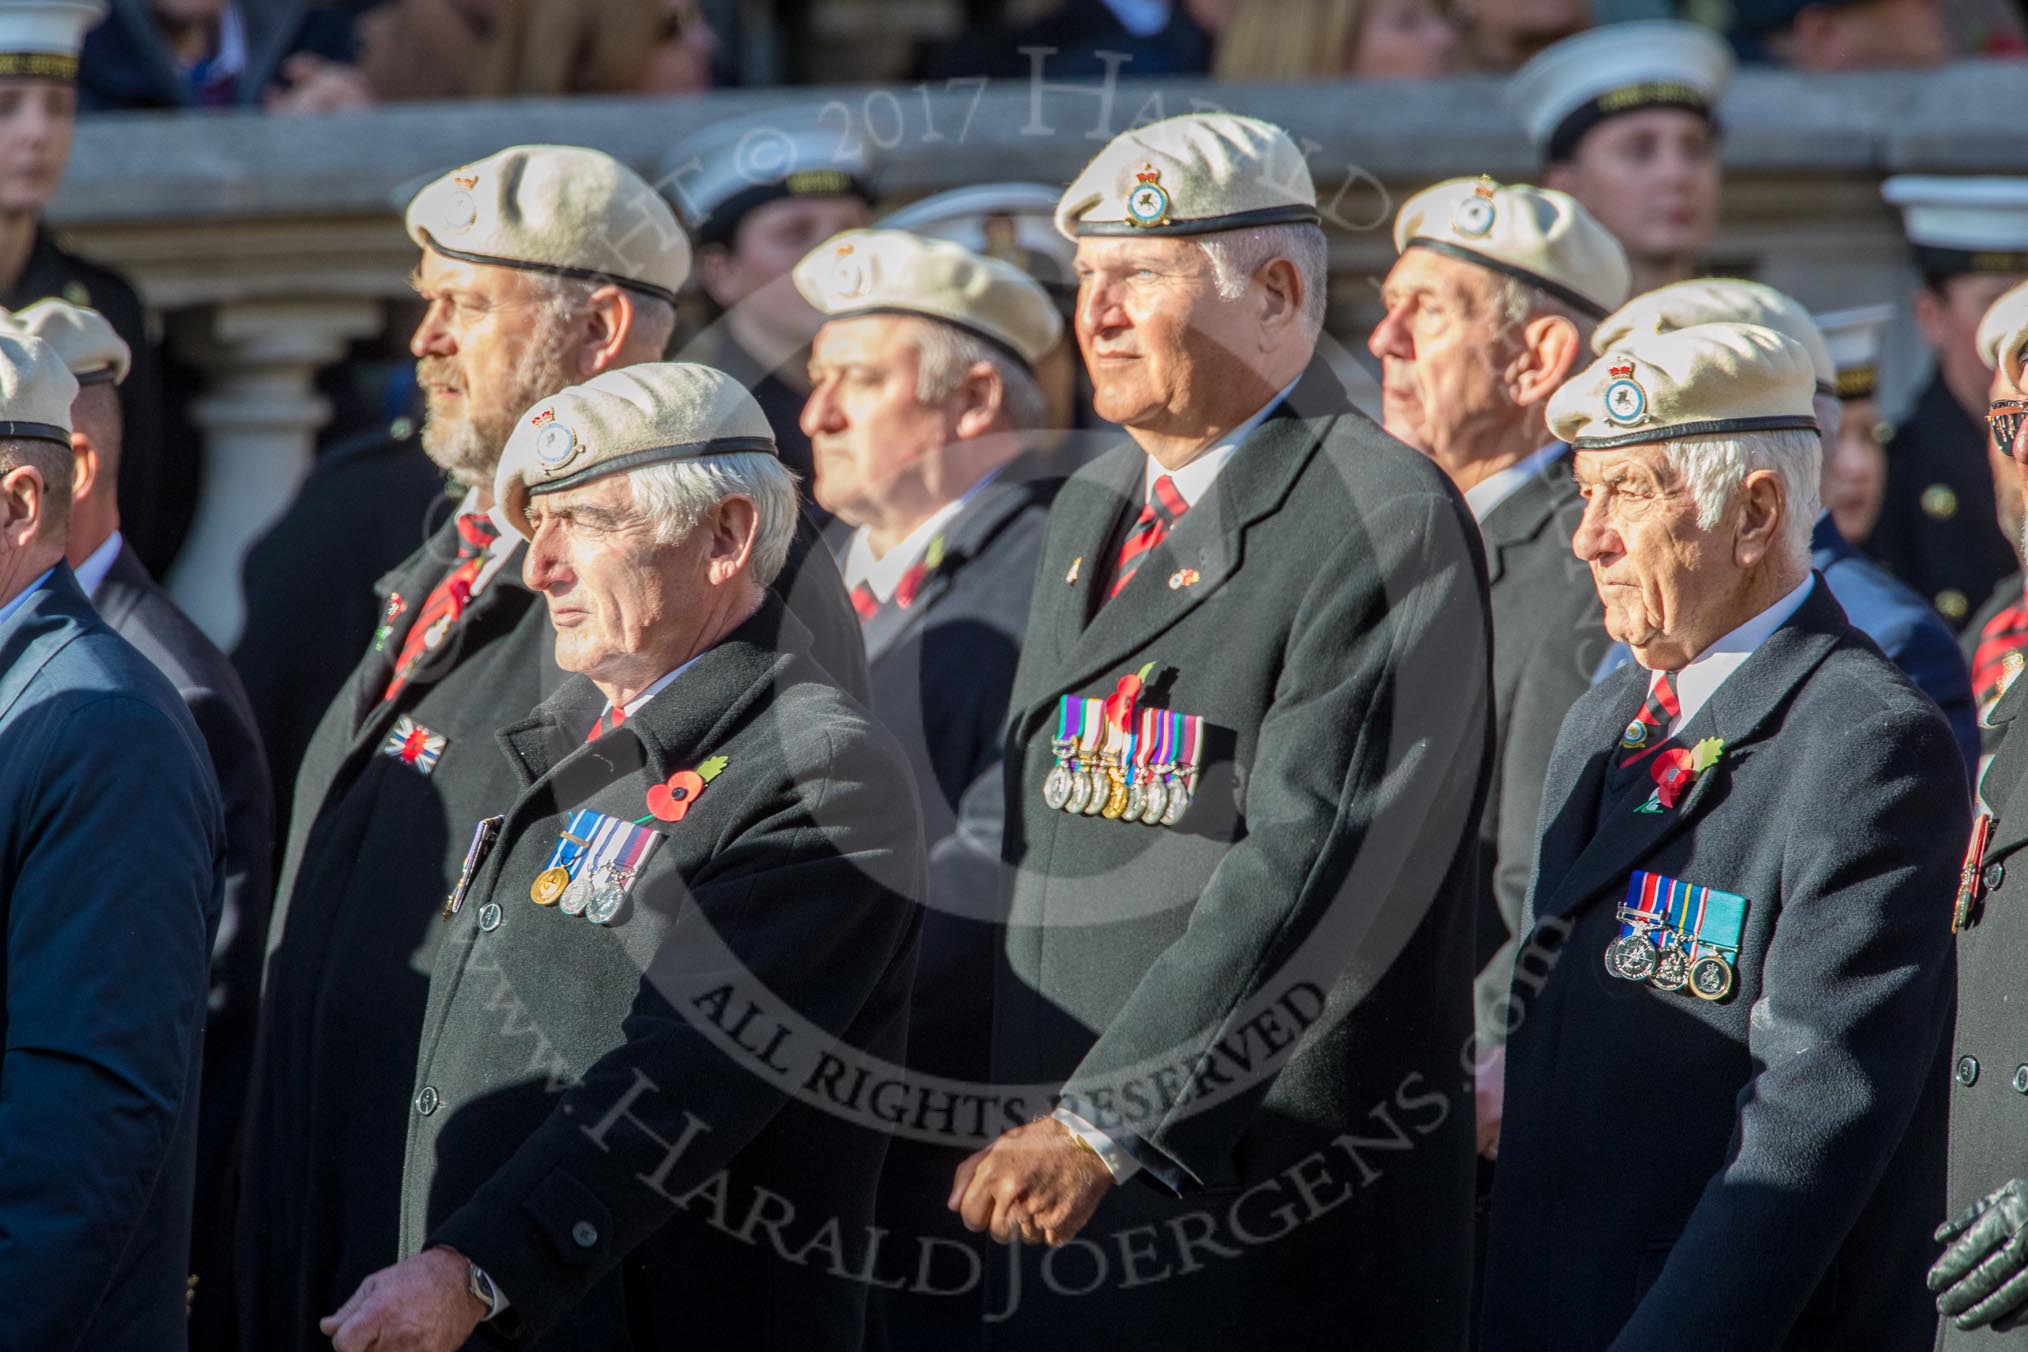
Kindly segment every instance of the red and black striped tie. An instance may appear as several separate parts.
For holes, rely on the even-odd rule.
[[[487,552],[499,536],[499,529],[486,514],[468,513],[457,516],[455,524],[459,539],[456,558],[451,569],[429,594],[407,634],[382,699],[391,701],[401,692],[428,651],[443,644],[450,627],[456,625],[470,599],[471,589],[485,563]]]
[[[607,733],[621,726],[626,720],[625,710],[619,706],[610,706],[595,722],[586,739],[587,743],[594,742]]]
[[[1188,510],[1188,506],[1168,475],[1155,478],[1150,496],[1122,544],[1115,571],[1115,578],[1107,599],[1118,594],[1133,577],[1149,552],[1153,550]]]
[[[2004,692],[2012,674],[2021,670],[2023,663],[2018,659],[2010,664],[2008,659],[2028,648],[2028,600],[2017,600],[1992,617],[1982,629],[1974,654],[1971,677],[1975,702],[1983,713]]]
[[[1675,684],[1676,672],[1659,672],[1652,684],[1646,700],[1633,721],[1628,724],[1622,735],[1616,752],[1615,769],[1624,772],[1642,763],[1667,740],[1669,723],[1681,713],[1680,703]]]

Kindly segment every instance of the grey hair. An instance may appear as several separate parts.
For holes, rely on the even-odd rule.
[[[1544,315],[1562,317],[1575,327],[1581,344],[1587,344],[1600,321],[1542,290],[1515,278],[1495,274],[1494,306],[1499,325],[1498,336],[1503,339],[1530,319]],[[1574,371],[1583,367],[1585,362],[1581,355]]]
[[[1325,317],[1329,262],[1328,242],[1320,226],[1307,224],[1278,224],[1192,237],[1210,259],[1218,294],[1225,300],[1238,300],[1257,273],[1273,260],[1286,258],[1294,264],[1305,288],[1301,316],[1311,338],[1322,332]]]
[[[911,321],[917,355],[916,398],[921,404],[936,404],[954,392],[977,363],[989,363],[999,376],[1002,388],[1002,411],[1009,425],[1019,432],[1040,428],[1047,417],[1045,399],[1031,372],[1008,353],[979,336],[951,325],[925,319]]]
[[[1699,438],[1663,443],[1669,465],[1690,490],[1698,507],[1698,528],[1708,530],[1715,526],[1748,473],[1764,470],[1774,471],[1783,485],[1785,514],[1778,543],[1790,562],[1808,569],[1811,535],[1820,506],[1822,448],[1818,432],[1788,429],[1722,437]]]
[[[71,515],[75,463],[72,448],[36,438],[0,438],[0,477],[23,467],[33,467],[43,482],[41,520],[34,538],[40,542],[61,544],[67,542]]]
[[[586,306],[595,292],[614,283],[585,279],[534,274],[537,284],[535,327],[537,332],[553,335],[562,335],[567,324]],[[625,288],[634,309],[635,317],[630,339],[665,353],[673,335],[677,317],[675,307],[665,300]]]
[[[773,583],[785,564],[796,526],[797,508],[796,477],[776,456],[762,452],[744,452],[657,464],[629,472],[634,503],[652,519],[658,543],[672,544],[691,532],[713,508],[730,496],[744,496],[754,504],[757,524],[749,565],[750,576],[763,588]]]

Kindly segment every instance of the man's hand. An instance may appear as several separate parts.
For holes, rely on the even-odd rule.
[[[1042,1118],[1010,1130],[959,1165],[947,1207],[958,1212],[970,1231],[989,1229],[996,1242],[1008,1243],[1017,1233],[1025,1243],[1066,1244],[1086,1224],[1114,1180],[1103,1162],[1055,1118]]]
[[[463,1345],[490,1309],[469,1290],[469,1264],[463,1255],[442,1245],[369,1275],[338,1311],[320,1321],[320,1330],[332,1339],[336,1352],[451,1352]]]
[[[1937,1308],[1964,1330],[1975,1329],[2008,1315],[2028,1300],[2028,1179],[2016,1179],[2000,1187],[1937,1230],[1935,1238],[1950,1245],[1928,1273],[1928,1289],[1938,1294]]]

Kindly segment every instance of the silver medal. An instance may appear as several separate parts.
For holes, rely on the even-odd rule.
[[[1185,779],[1180,776],[1170,782],[1167,802],[1159,824],[1166,827],[1173,827],[1186,812],[1192,800],[1192,794]]]
[[[1067,766],[1060,760],[1047,777],[1043,789],[1043,795],[1046,805],[1052,810],[1062,810],[1072,794],[1072,776]]]
[[[1689,981],[1691,966],[1686,950],[1673,945],[1660,952],[1653,972],[1649,978],[1650,983],[1659,989],[1670,991],[1680,990]]]
[[[1073,815],[1080,815],[1091,796],[1092,788],[1090,780],[1084,770],[1069,772],[1069,788],[1063,810]]]
[[[1166,780],[1159,775],[1151,775],[1147,782],[1143,810],[1138,819],[1143,823],[1152,826],[1161,825],[1170,794]]]
[[[1609,946],[1605,958],[1607,968],[1610,974],[1619,979],[1638,982],[1646,980],[1655,970],[1660,956],[1654,945],[1642,933],[1618,937]]]
[[[558,902],[558,907],[563,913],[574,916],[584,914],[595,891],[591,868],[581,866],[564,890]]]
[[[1098,815],[1103,809],[1111,794],[1110,778],[1103,769],[1095,768],[1084,772],[1089,782],[1090,791],[1081,810],[1083,815],[1090,816]]]
[[[1121,815],[1121,820],[1130,821],[1140,821],[1146,807],[1147,791],[1141,781],[1137,780],[1128,786],[1126,805]]]
[[[1723,956],[1707,953],[1696,960],[1690,971],[1690,988],[1696,996],[1709,1000],[1719,1000],[1731,991],[1734,978],[1733,969]]]

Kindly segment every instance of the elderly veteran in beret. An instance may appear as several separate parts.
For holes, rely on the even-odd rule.
[[[1820,510],[1811,529],[1811,562],[1855,627],[1865,634],[1945,712],[1970,771],[1977,763],[1980,738],[1965,661],[1950,630],[1921,597],[1856,549],[1842,535],[1828,510]],[[1787,294],[1761,283],[1733,278],[1700,278],[1676,283],[1635,298],[1600,324],[1592,339],[1593,351],[1601,357],[1637,334],[1664,333],[1708,322],[1749,323],[1769,328],[1799,343],[1809,356],[1815,381],[1813,408],[1823,448],[1839,441],[1847,412],[1839,396],[1839,374],[1827,341],[1808,311]],[[1832,480],[1830,457],[1825,455],[1819,502],[1829,499]],[[1613,670],[1632,656],[1620,643],[1604,669]]]
[[[691,364],[656,363],[605,373],[530,409],[504,453],[495,492],[509,523],[530,541],[523,573],[555,624],[555,659],[572,677],[493,746],[516,785],[479,819],[468,870],[431,922],[446,933],[433,967],[427,1035],[416,1058],[397,1265],[372,1275],[320,1326],[341,1352],[450,1352],[484,1323],[490,1340],[563,1351],[680,1345],[850,1349],[861,1344],[874,1190],[887,1135],[834,1113],[819,1093],[791,1094],[821,1057],[899,1057],[917,936],[921,859],[915,801],[900,747],[809,655],[809,634],[767,589],[793,534],[797,499],[758,404],[727,374]],[[773,1244],[755,1244],[727,1214],[758,1214],[773,1197]]]
[[[273,923],[244,1155],[239,1266],[244,1342],[267,1349],[322,1348],[315,1324],[395,1252],[401,1153],[413,1110],[408,1073],[422,1028],[427,975],[444,928],[430,919],[460,873],[472,825],[521,786],[498,755],[493,735],[557,687],[551,621],[522,577],[526,547],[493,499],[496,463],[533,404],[601,372],[659,359],[674,324],[673,297],[686,276],[690,249],[667,204],[636,174],[604,153],[570,146],[513,146],[429,183],[408,207],[407,229],[423,253],[413,281],[428,306],[411,343],[427,402],[423,448],[463,492],[455,514],[383,581],[380,628],[319,725],[298,778]],[[864,690],[863,643],[835,568],[812,529],[799,524],[788,564],[770,586],[812,632],[815,656],[854,691]]]
[[[1387,430],[1433,459],[1462,491],[1486,543],[1494,634],[1495,769],[1479,833],[1478,975],[1475,981],[1479,1147],[1488,1158],[1496,1153],[1500,1105],[1500,1060],[1544,774],[1562,720],[1608,647],[1597,597],[1568,543],[1582,514],[1567,447],[1549,434],[1545,413],[1550,397],[1584,364],[1585,342],[1596,322],[1627,298],[1627,263],[1619,243],[1576,201],[1563,193],[1481,179],[1453,179],[1415,194],[1397,214],[1394,235],[1399,255],[1380,288],[1385,313],[1367,341],[1382,367],[1382,412]]]
[[[217,787],[198,731],[169,679],[96,615],[66,561],[72,464],[71,409],[79,387],[52,346],[12,330],[0,333],[0,819],[8,823],[0,854],[0,985],[0,1154],[6,1161],[0,1204],[0,1341],[10,1348],[157,1352],[186,1346],[186,1296],[208,959],[224,879],[226,836]]]
[[[792,274],[799,291],[826,318],[813,343],[802,428],[815,451],[814,498],[837,517],[842,571],[864,625],[875,712],[908,749],[923,805],[931,890],[910,1018],[909,1065],[925,1073],[977,1084],[989,1074],[990,1000],[1002,889],[1003,728],[1056,479],[1039,478],[1031,446],[1047,415],[1033,364],[1060,347],[1063,322],[1049,293],[1016,266],[899,230],[859,230],[838,235],[803,259]],[[942,1205],[951,1174],[973,1147],[955,1132],[946,1144],[897,1140],[882,1175],[881,1225],[900,1237],[928,1235],[980,1247]],[[941,1339],[972,1335],[983,1314],[976,1282],[957,1295],[877,1294],[884,1345],[947,1346]]]
[[[206,1026],[196,1214],[191,1268],[200,1280],[193,1312],[203,1313],[196,1330],[230,1329],[233,1316],[229,1285],[233,1151],[252,1051],[273,878],[273,791],[253,711],[233,666],[153,579],[123,535],[116,486],[123,454],[124,426],[118,388],[130,371],[130,349],[103,314],[48,298],[0,320],[49,344],[79,384],[71,409],[72,469],[68,560],[78,583],[104,621],[169,677],[198,727],[224,799],[227,847],[222,911],[213,949],[211,988]]]
[[[960,1169],[949,1198],[969,1226],[1032,1241],[989,1269],[988,1310],[1005,1320],[1010,1345],[1314,1344],[1356,1328],[1375,1345],[1463,1346],[1468,1323],[1473,1149],[1471,1112],[1448,1100],[1471,1029],[1472,858],[1490,748],[1488,634],[1482,554],[1466,505],[1439,469],[1359,415],[1318,357],[1327,259],[1308,170],[1286,131],[1254,119],[1207,113],[1159,121],[1114,139],[1063,196],[1057,226],[1078,242],[1076,334],[1104,415],[1132,439],[1076,473],[1055,501],[1012,701],[1005,852],[1014,890],[994,1008],[994,1076],[1015,1125]],[[1397,1125],[1404,1153],[1371,1161],[1356,1143],[1380,1114]]]
[[[2028,1349],[2028,1151],[2018,1126],[2025,1077],[2015,1070],[2023,1034],[2018,985],[2028,934],[2013,896],[2024,886],[2022,846],[2028,843],[2028,736],[2000,737],[1978,787],[1979,803],[1954,911],[1958,964],[1957,1010],[1952,1057],[1947,1220],[1934,1236],[1943,1248],[1927,1279],[1945,1319],[1940,1346],[1951,1349]],[[1998,301],[1980,334],[1981,346],[1996,365],[1990,426],[1996,443],[2005,442],[2015,480],[2005,487],[2017,498],[2028,486],[2028,440],[2021,431],[2028,406],[2028,284]],[[2016,679],[2022,663],[2014,661],[1984,722],[2003,734],[2019,719],[2028,688]],[[2012,606],[2020,616],[2021,580],[2012,579]]]
[[[1813,363],[1803,346],[1764,326],[1710,322],[1666,333],[1631,333],[1551,401],[1551,428],[1572,444],[1587,511],[1572,547],[1592,568],[1613,637],[1629,643],[1637,660],[1585,695],[1570,711],[1546,778],[1541,846],[1526,919],[1549,960],[1515,992],[1521,1015],[1507,1048],[1505,1115],[1484,1282],[1481,1346],[1487,1349],[1926,1348],[1936,1315],[1920,1285],[1942,1185],[1946,1042],[1954,973],[1946,901],[1956,882],[1967,805],[1963,762],[1941,713],[1850,622],[1809,561],[1819,475]]]

